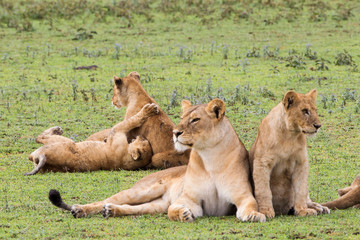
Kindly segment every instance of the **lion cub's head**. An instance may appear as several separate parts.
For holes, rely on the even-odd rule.
[[[139,73],[135,72],[131,72],[127,77],[120,78],[116,76],[113,77],[114,86],[113,88],[113,92],[112,103],[115,107],[116,108],[120,108],[124,106],[128,106],[129,101],[129,97],[131,94],[135,94],[135,93],[130,92],[135,90],[134,89],[138,88],[140,84],[140,77]],[[131,87],[131,86],[136,86],[132,88]]]
[[[144,160],[146,161],[151,159],[152,155],[152,150],[149,142],[148,141],[148,140],[141,136],[137,136],[129,145],[128,150],[129,153],[133,159],[133,160],[137,161]]]
[[[175,144],[175,148],[179,151],[184,151],[191,147],[198,149],[214,146],[223,138],[225,134],[221,128],[225,113],[225,103],[219,99],[214,99],[207,104],[197,105],[193,106],[189,101],[185,100],[182,101],[182,109],[183,113],[181,117],[181,121],[173,132],[173,139]]]
[[[285,110],[286,115],[285,120],[288,130],[297,132],[301,132],[307,135],[312,135],[316,134],[321,125],[317,112],[316,106],[315,104],[317,95],[317,91],[315,89],[306,94],[301,94],[294,91],[288,91],[285,95],[282,102]]]

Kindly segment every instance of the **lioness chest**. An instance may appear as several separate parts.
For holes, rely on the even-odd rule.
[[[200,198],[200,203],[202,207],[204,215],[211,216],[220,216],[229,215],[234,210],[233,206],[226,197],[226,193],[224,188],[220,177],[216,176],[207,175],[207,176],[197,180],[193,183],[193,187],[197,193],[199,200]]]

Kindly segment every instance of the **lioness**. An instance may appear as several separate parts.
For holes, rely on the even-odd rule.
[[[122,169],[131,170],[146,166],[150,162],[152,154],[151,147],[148,141],[140,136],[137,136],[135,140],[129,144],[128,143],[126,134],[133,129],[139,127],[150,117],[158,113],[158,107],[153,103],[144,106],[139,113],[115,125],[108,136],[106,141],[86,141],[76,143],[70,139],[57,135],[62,133],[61,129],[55,127],[47,130],[39,136],[43,141],[48,143],[33,152],[28,158],[34,162],[35,168],[30,172],[24,175],[31,175],[36,174],[39,170],[64,171],[79,171],[112,170]],[[56,143],[51,143],[54,136]]]
[[[359,208],[360,208],[360,173],[354,180],[351,186],[341,189],[338,190],[338,192],[339,198],[329,202],[327,202],[323,204],[322,205],[327,207],[331,209],[345,209],[350,207]]]
[[[188,162],[190,151],[180,152],[175,150],[173,141],[172,140],[172,131],[175,126],[169,117],[159,108],[159,114],[149,119],[139,127],[134,129],[128,133],[128,139],[133,139],[138,135],[143,136],[149,141],[152,148],[153,154],[151,161],[148,167],[153,168],[165,168],[187,164]],[[132,72],[126,77],[120,78],[116,76],[113,77],[114,82],[112,103],[116,108],[127,107],[124,119],[127,119],[137,113],[145,104],[154,103],[158,105],[146,92],[140,84],[140,75],[136,72]],[[108,135],[111,129],[106,129],[90,136],[87,140],[103,141]]]
[[[285,95],[281,103],[274,107],[262,121],[260,125],[256,139],[249,152],[250,158],[250,164],[253,176],[255,197],[259,205],[259,211],[264,214],[269,218],[273,218],[277,214],[288,214],[292,208],[297,216],[314,215],[318,213],[330,213],[329,209],[311,201],[309,197],[307,180],[309,170],[306,143],[306,136],[315,135],[321,126],[317,113],[315,103],[317,95],[316,90],[313,90],[304,95],[293,91],[288,91]]]
[[[225,103],[217,98],[207,104],[192,106],[190,102],[185,100],[181,103],[183,112],[180,123],[173,133],[176,148],[181,150],[192,148],[189,165],[169,169],[154,173],[142,179],[131,188],[102,201],[84,205],[74,205],[70,206],[64,203],[56,190],[50,190],[49,199],[56,206],[71,211],[74,217],[82,217],[101,212],[106,217],[140,214],[163,213],[167,212],[170,219],[185,222],[191,222],[197,217],[205,215],[218,216],[234,213],[237,207],[236,216],[242,221],[265,221],[267,217],[257,211],[257,204],[253,195],[249,177],[248,154],[243,144],[239,139],[230,122],[225,116]]]

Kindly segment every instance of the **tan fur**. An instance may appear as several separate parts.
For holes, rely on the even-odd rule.
[[[182,148],[192,148],[189,165],[187,166],[173,168],[154,173],[142,179],[131,188],[123,191],[103,201],[85,205],[77,205],[69,206],[58,201],[52,201],[55,205],[71,211],[75,217],[82,217],[102,211],[105,217],[137,214],[160,213],[168,213],[169,219],[190,222],[197,217],[205,215],[218,216],[234,213],[237,207],[236,216],[243,221],[266,221],[265,216],[257,211],[257,204],[253,195],[249,179],[248,153],[225,115],[225,105],[223,101],[216,99],[207,104],[194,106],[187,101],[183,101],[183,115],[180,123],[174,131],[175,146]]]
[[[315,134],[321,125],[317,113],[315,104],[317,93],[315,89],[304,95],[291,91],[285,94],[283,101],[273,108],[265,118],[261,122],[256,139],[249,152],[250,158],[250,163],[253,175],[255,196],[259,206],[259,211],[265,214],[268,218],[272,218],[277,214],[288,214],[289,210],[294,208],[295,214],[300,216],[311,215],[317,215],[317,213],[329,213],[328,208],[322,206],[310,200],[308,192],[308,174],[309,170],[306,143],[306,136]]]
[[[338,190],[338,192],[339,198],[329,202],[324,203],[323,206],[325,206],[331,209],[345,209],[350,207],[359,208],[360,206],[360,173],[354,180],[351,186],[341,189]]]
[[[172,131],[175,126],[169,117],[159,108],[159,114],[149,119],[140,127],[134,129],[128,133],[128,139],[133,139],[139,135],[144,136],[150,143],[154,154],[148,167],[153,168],[165,168],[187,164],[188,162],[190,151],[183,152],[179,152],[174,149],[174,144],[172,141]],[[137,113],[145,104],[152,103],[156,104],[155,100],[150,97],[143,88],[140,83],[140,75],[136,72],[132,72],[126,77],[121,78],[114,76],[114,80],[115,84],[113,90],[113,94],[112,103],[116,108],[127,107],[126,111],[125,120]],[[110,130],[106,129],[90,136],[87,140],[94,141],[103,141],[108,135]]]
[[[36,141],[48,143],[37,150],[30,155],[29,159],[34,162],[35,170],[25,175],[31,175],[36,174],[39,170],[44,171],[48,170],[55,171],[78,171],[113,170],[122,169],[131,170],[146,166],[150,161],[152,155],[150,143],[139,135],[132,143],[128,144],[126,134],[133,129],[141,126],[146,120],[154,115],[158,112],[158,107],[154,104],[146,104],[139,113],[116,125],[112,129],[108,137],[106,142],[94,141],[88,141],[76,143],[70,139],[57,135],[62,133],[62,131],[57,131],[58,127],[51,128],[40,134]]]

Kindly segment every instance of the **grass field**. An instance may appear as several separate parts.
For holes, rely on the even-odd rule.
[[[52,126],[62,126],[65,136],[81,141],[94,132],[110,127],[121,120],[125,110],[116,111],[111,105],[113,74],[123,76],[132,71],[139,71],[143,86],[175,123],[179,121],[181,99],[186,98],[195,103],[204,103],[215,97],[223,98],[228,106],[226,113],[248,150],[255,138],[259,122],[281,100],[284,93],[291,89],[304,93],[316,88],[318,92],[317,107],[323,126],[315,138],[308,139],[310,166],[309,188],[311,198],[320,203],[337,198],[336,190],[349,185],[359,172],[360,136],[360,75],[358,65],[360,61],[360,4],[355,1],[293,1],[221,1],[190,0],[184,1],[162,0],[154,3],[146,0],[132,1],[0,1],[0,160],[0,239],[120,238],[209,239],[255,238],[292,239],[304,238],[335,239],[360,239],[359,210],[351,209],[334,211],[329,215],[310,217],[279,216],[265,223],[241,223],[234,217],[203,217],[190,224],[171,222],[165,214],[106,219],[99,215],[83,219],[74,219],[70,214],[52,206],[46,196],[50,188],[58,189],[69,204],[91,202],[105,198],[129,187],[138,180],[153,171],[105,171],[82,173],[48,173],[27,177],[22,175],[34,167],[26,157],[39,146],[34,140],[39,133]],[[73,70],[78,66],[98,65],[97,70]]]

